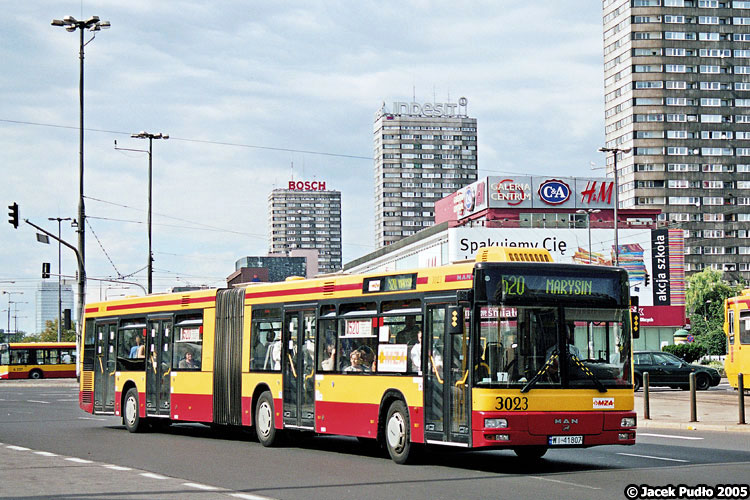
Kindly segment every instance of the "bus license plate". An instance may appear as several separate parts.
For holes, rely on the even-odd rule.
[[[583,445],[583,435],[567,435],[565,436],[549,436],[548,441],[549,446],[561,445]]]

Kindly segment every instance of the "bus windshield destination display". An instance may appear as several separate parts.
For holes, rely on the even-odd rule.
[[[597,303],[607,302],[613,305],[618,304],[623,300],[622,287],[619,279],[615,276],[606,277],[553,273],[538,275],[527,272],[507,274],[496,274],[489,272],[485,277],[487,297],[496,301],[506,303],[511,302],[516,303],[532,301],[571,301],[584,299],[593,301]]]

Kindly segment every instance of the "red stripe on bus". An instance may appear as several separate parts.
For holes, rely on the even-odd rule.
[[[450,282],[463,281],[472,280],[473,277],[471,273],[463,273],[465,274],[446,275],[445,278],[445,282]]]
[[[209,394],[191,394],[171,393],[171,413],[170,417],[174,420],[198,422],[213,422],[213,395]]]
[[[729,299],[729,304],[731,305],[735,305],[744,304],[749,307],[750,307],[750,299],[743,299],[738,298],[734,299]]]
[[[417,284],[420,285],[424,285],[428,283],[428,277],[418,277],[417,280]]]
[[[246,290],[245,299],[253,299],[273,297],[278,297],[322,293],[328,290],[323,286],[316,286],[314,287],[289,289],[283,290],[277,290],[261,292],[250,292]],[[333,292],[336,292],[352,290],[362,290],[362,283],[354,283],[352,284],[337,285],[333,287]]]
[[[191,304],[208,303],[206,302],[215,303],[215,296],[210,296],[208,297],[201,297],[182,299],[184,298],[177,299],[135,303],[110,306],[105,307],[107,311],[112,311],[143,308],[154,307],[171,306],[185,304]]]
[[[99,311],[99,307],[91,307],[89,308],[85,308],[85,313],[90,313],[97,312]]]

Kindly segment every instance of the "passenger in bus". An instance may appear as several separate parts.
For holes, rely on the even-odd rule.
[[[350,356],[350,365],[344,369],[344,372],[369,372],[372,370],[367,366],[365,358],[366,354],[362,348],[358,348],[351,351]]]
[[[136,345],[132,346],[129,354],[129,358],[133,359],[138,358],[145,358],[145,347],[142,343],[142,339],[140,334],[136,334],[134,338],[135,344]]]
[[[331,343],[326,344],[326,349],[325,353],[326,357],[321,363],[321,369],[324,371],[332,371],[335,366],[335,359],[336,353],[335,344]]]
[[[270,343],[266,352],[266,357],[264,365],[264,369],[271,370],[280,370],[281,350],[281,337],[280,332],[274,332],[274,341]]]
[[[200,367],[198,363],[194,360],[194,354],[192,350],[188,349],[185,353],[185,357],[181,360],[180,360],[178,365],[180,369],[199,369]]]
[[[396,344],[414,344],[417,340],[417,333],[421,330],[420,326],[416,324],[416,316],[405,316],[405,325],[403,329],[397,333],[396,338]]]
[[[422,341],[422,333],[421,328],[417,334],[417,342],[412,346],[410,350],[409,357],[411,365],[411,371],[421,371],[421,363]]]

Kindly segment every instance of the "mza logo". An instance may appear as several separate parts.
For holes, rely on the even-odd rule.
[[[593,398],[593,409],[615,409],[615,402],[614,398]]]
[[[464,195],[464,206],[467,211],[473,211],[475,204],[475,195],[474,191],[471,187],[467,187],[466,191]]]
[[[571,190],[568,184],[560,180],[554,179],[549,179],[542,183],[538,189],[538,193],[541,200],[548,204],[554,205],[558,205],[563,203],[569,199],[571,194]]]

